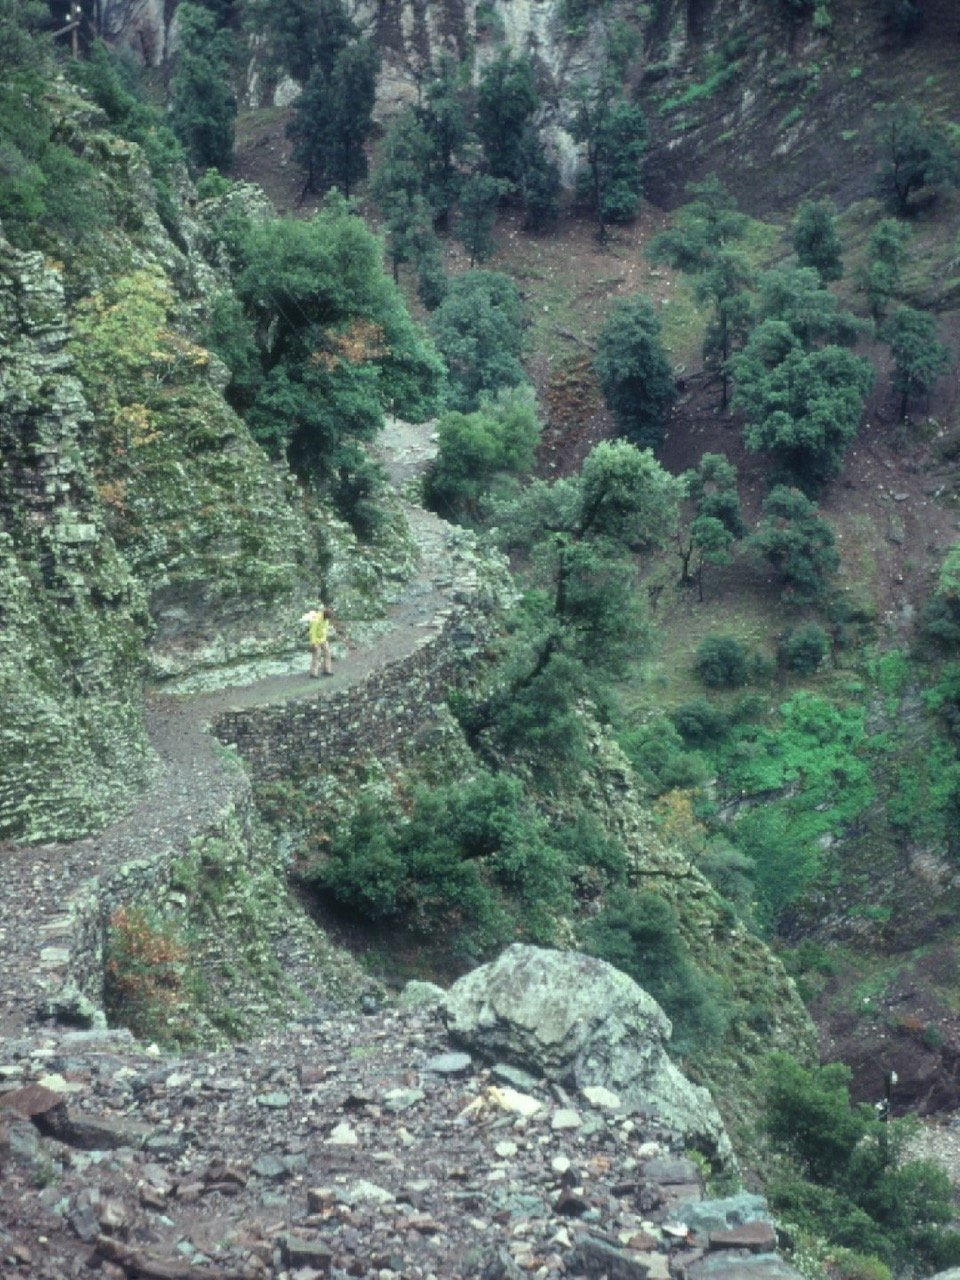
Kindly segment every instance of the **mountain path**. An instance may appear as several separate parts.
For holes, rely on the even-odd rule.
[[[463,534],[420,506],[404,501],[406,515],[420,554],[418,572],[407,582],[386,615],[387,629],[368,645],[343,649],[331,677],[317,681],[308,676],[309,656],[305,642],[301,673],[270,676],[249,684],[224,687],[210,693],[181,695],[150,689],[145,697],[145,723],[158,763],[152,783],[123,818],[80,840],[39,845],[7,845],[2,851],[3,876],[0,880],[0,1037],[18,1034],[35,1021],[45,999],[61,987],[70,956],[65,942],[73,924],[68,903],[101,876],[137,859],[185,853],[192,835],[205,829],[227,808],[236,791],[235,767],[207,728],[224,711],[305,699],[320,700],[360,683],[373,672],[412,653],[425,637],[438,632],[454,603],[454,589],[463,589],[455,574],[456,546]],[[399,489],[421,474],[436,451],[431,442],[432,424],[413,425],[388,419],[376,449],[392,483]]]

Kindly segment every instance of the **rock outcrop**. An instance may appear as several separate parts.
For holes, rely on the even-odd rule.
[[[149,627],[142,592],[105,528],[104,513],[84,448],[93,418],[67,349],[68,327],[62,280],[38,252],[20,252],[0,236],[0,503],[0,818],[0,839],[14,835],[34,840],[79,834],[119,813],[148,774],[149,758],[139,707],[140,652]]]
[[[557,952],[515,943],[495,961],[464,976],[449,991],[444,1006],[450,1035],[490,1060],[502,1058],[564,1086],[580,1089],[599,1087],[611,1091],[626,1109],[646,1114],[675,1129],[718,1161],[730,1160],[733,1148],[708,1091],[689,1082],[666,1053],[672,1026],[658,1003],[629,977],[603,961],[575,952]]]

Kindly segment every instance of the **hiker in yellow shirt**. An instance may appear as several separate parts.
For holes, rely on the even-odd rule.
[[[309,675],[314,678],[320,678],[322,660],[322,675],[332,676],[332,658],[329,640],[330,620],[323,605],[304,616],[309,623],[309,641],[312,652],[312,657]]]

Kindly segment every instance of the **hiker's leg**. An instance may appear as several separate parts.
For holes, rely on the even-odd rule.
[[[322,646],[323,652],[323,668],[326,675],[332,674],[332,656],[330,644],[327,642]]]
[[[318,677],[320,673],[321,653],[321,645],[313,645],[311,651],[311,658],[310,675],[313,677]]]

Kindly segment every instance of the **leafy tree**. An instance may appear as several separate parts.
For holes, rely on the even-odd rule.
[[[480,409],[468,415],[454,411],[441,417],[437,426],[438,454],[425,479],[424,491],[427,504],[447,518],[472,520],[478,517],[480,501],[499,477],[524,475],[532,470],[540,430],[532,388],[522,386],[501,391],[496,399],[484,402]]]
[[[736,688],[747,683],[749,676],[749,655],[743,643],[734,636],[712,633],[704,638],[698,646],[695,665],[698,676],[708,688]]]
[[[504,749],[525,751],[536,768],[543,770],[583,755],[583,728],[575,710],[576,700],[637,655],[645,641],[645,622],[632,554],[666,543],[672,534],[683,482],[663,471],[650,452],[621,441],[600,443],[588,456],[579,477],[550,484],[535,480],[515,498],[494,508],[494,520],[503,546],[522,549],[530,566],[530,578],[508,652],[493,676],[490,691],[463,719],[472,741],[480,747],[489,733]]]
[[[914,197],[921,191],[939,186],[955,186],[960,176],[960,164],[949,134],[943,125],[925,116],[920,108],[914,105],[900,103],[891,107],[884,116],[877,130],[879,161],[877,180],[879,194],[900,217],[908,216],[913,211]]]
[[[667,262],[678,270],[695,274],[706,270],[713,265],[719,251],[743,238],[749,219],[738,211],[736,200],[723,186],[716,174],[711,174],[703,183],[688,184],[687,191],[692,198],[680,212],[677,226],[657,236],[651,244],[649,255],[654,262]]]
[[[464,181],[460,195],[457,233],[468,251],[471,269],[478,261],[485,261],[496,249],[492,233],[496,218],[497,203],[508,187],[506,180],[476,172]]]
[[[213,165],[219,169],[229,168],[233,158],[234,132],[237,104],[230,88],[234,55],[232,38],[228,32],[217,29],[215,15],[195,4],[182,4],[178,9],[179,44],[171,84],[170,118],[172,127],[195,165],[202,168]]]
[[[559,168],[555,161],[550,158],[536,130],[530,125],[521,140],[518,188],[525,214],[524,229],[533,232],[542,231],[554,225],[560,213],[561,183]]]
[[[476,107],[476,128],[492,177],[508,180],[512,184],[519,184],[523,170],[522,147],[533,115],[539,104],[532,65],[528,57],[512,58],[506,50],[484,70],[478,85]]]
[[[705,453],[697,467],[684,473],[690,510],[689,520],[679,523],[676,537],[681,563],[681,584],[697,582],[699,601],[703,601],[703,570],[707,563],[718,565],[729,563],[731,545],[745,533],[738,494],[736,469],[723,454]],[[690,572],[691,562],[695,572]]]
[[[801,1178],[782,1178],[771,1185],[773,1203],[801,1225],[825,1233],[832,1242],[867,1251],[897,1266],[923,1267],[926,1252],[938,1238],[948,1247],[952,1233],[941,1233],[936,1227],[952,1220],[952,1192],[947,1174],[928,1161],[905,1161],[905,1135],[898,1121],[882,1121],[868,1105],[853,1106],[849,1096],[850,1070],[837,1062],[809,1069],[784,1054],[772,1054],[765,1080],[764,1126],[773,1146],[793,1160]]]
[[[817,515],[817,506],[798,490],[783,486],[776,486],[763,503],[763,517],[750,541],[752,547],[770,563],[784,583],[783,598],[800,604],[813,603],[822,597],[839,565],[833,534],[827,524]]]
[[[687,486],[689,498],[695,504],[696,515],[718,519],[735,539],[743,536],[746,531],[743,521],[737,481],[737,469],[725,455],[707,452],[703,454],[697,468],[687,471],[684,476]]]
[[[747,336],[753,314],[753,304],[748,291],[753,281],[753,273],[745,256],[734,250],[721,249],[697,281],[695,292],[699,300],[712,302],[714,310],[705,332],[702,350],[705,366],[718,372],[721,382],[721,408],[725,409],[728,402],[730,374],[730,360],[736,348],[741,347]]]
[[[873,381],[871,365],[838,345],[851,343],[864,326],[851,315],[840,310],[835,297],[820,285],[816,271],[808,268],[769,271],[761,278],[759,308],[761,322],[753,331],[743,351],[731,361],[736,381],[735,405],[746,412],[745,440],[751,450],[771,449],[790,481],[813,493],[839,471],[845,449],[856,433],[866,395]]]
[[[800,205],[793,226],[793,247],[801,267],[810,267],[817,271],[823,283],[840,279],[843,273],[840,241],[836,230],[835,207],[830,200],[807,200]]]
[[[631,298],[618,300],[612,305],[599,335],[595,367],[605,399],[624,435],[638,445],[656,445],[662,441],[667,416],[676,398],[676,390],[671,368],[660,341],[661,323],[649,299],[639,294]]]
[[[933,390],[939,377],[949,367],[949,350],[938,340],[936,323],[932,315],[907,307],[900,307],[893,314],[882,330],[882,335],[889,344],[893,358],[892,386],[900,396],[900,415],[905,421],[911,396],[927,395]]]
[[[635,216],[642,191],[641,162],[647,148],[648,134],[646,121],[640,108],[624,99],[620,88],[608,74],[592,87],[581,81],[575,90],[576,110],[571,126],[572,137],[585,144],[590,198],[597,219],[599,240],[604,242],[608,222],[628,222]]]
[[[398,112],[388,126],[380,152],[380,160],[372,175],[370,191],[385,220],[388,252],[393,265],[394,279],[398,279],[400,264],[411,263],[419,268],[426,259],[439,255],[439,247],[433,232],[434,212],[425,193],[425,176],[431,144],[414,108],[408,107]]]
[[[716,988],[694,964],[680,934],[678,918],[672,906],[658,894],[622,892],[611,904],[583,927],[582,938],[588,952],[605,960],[629,975],[661,1004],[673,1023],[673,1045],[677,1052],[688,1052],[720,1038],[726,1026]]]
[[[444,269],[439,242],[435,236],[423,242],[416,261],[418,277],[417,284],[417,294],[424,307],[429,311],[437,309],[447,296],[448,282]]]
[[[829,346],[809,352],[796,348],[770,369],[758,358],[752,340],[735,362],[737,385],[735,404],[746,413],[745,440],[751,451],[770,450],[786,474],[806,491],[814,493],[840,471],[845,450],[856,434],[867,394],[873,382],[872,365],[841,347]]]
[[[868,246],[865,265],[861,277],[862,286],[866,292],[872,317],[878,322],[883,319],[889,302],[898,292],[903,267],[906,261],[910,231],[903,223],[891,218],[885,218],[878,223],[871,236]]]
[[[729,386],[729,361],[734,349],[744,342],[753,313],[749,291],[753,284],[753,272],[745,255],[727,246],[743,237],[748,219],[737,211],[736,203],[714,174],[704,182],[687,186],[688,193],[693,197],[680,214],[677,226],[655,238],[649,251],[652,261],[666,261],[679,270],[699,276],[696,292],[699,301],[712,303],[714,310],[705,334],[702,350],[705,364],[720,374],[722,392],[721,407],[726,409]]]
[[[442,364],[432,348],[414,328],[396,288],[382,273],[380,243],[347,208],[342,198],[331,198],[312,220],[281,219],[249,227],[239,246],[241,262],[235,286],[257,348],[261,374],[246,415],[254,433],[275,455],[285,453],[296,469],[330,483],[344,465],[351,472],[358,461],[350,440],[369,438],[380,426],[384,406],[421,421],[437,409],[443,382]]]
[[[729,729],[729,720],[723,710],[712,702],[704,698],[698,698],[680,705],[671,714],[671,718],[683,740],[688,746],[700,748],[714,746],[725,738]]]
[[[780,268],[764,272],[759,281],[758,319],[776,321],[785,324],[800,344],[807,349],[822,341],[848,347],[857,340],[867,326],[849,312],[842,310],[835,295],[823,287],[818,273],[810,267]]]
[[[808,622],[790,630],[780,640],[778,646],[778,659],[784,667],[799,674],[810,675],[817,671],[830,649],[829,637],[822,627],[815,622]]]
[[[326,182],[339,186],[347,197],[352,187],[367,174],[365,144],[371,130],[379,57],[371,41],[359,40],[345,46],[338,52],[329,73],[319,64],[314,67],[301,95],[294,104],[294,118],[288,127],[288,134],[294,142],[292,159],[306,171],[306,190],[315,191]]]
[[[618,734],[618,742],[651,796],[659,796],[670,790],[702,785],[707,779],[706,763],[702,756],[687,750],[681,737],[670,720],[660,716],[648,720],[640,726]]]
[[[513,281],[501,273],[472,269],[451,281],[445,297],[431,319],[431,327],[437,346],[447,363],[451,385],[451,404],[464,412],[471,412],[479,406],[481,395],[524,383],[526,378],[519,361],[522,337],[522,310],[519,294]]]
[[[763,1126],[775,1146],[790,1153],[799,1161],[804,1172],[814,1181],[829,1184],[845,1169],[855,1149],[865,1137],[870,1126],[867,1107],[851,1108],[849,1093],[850,1070],[845,1065],[835,1063],[813,1070],[804,1067],[785,1054],[775,1054],[772,1059],[766,1082],[766,1107]]]

